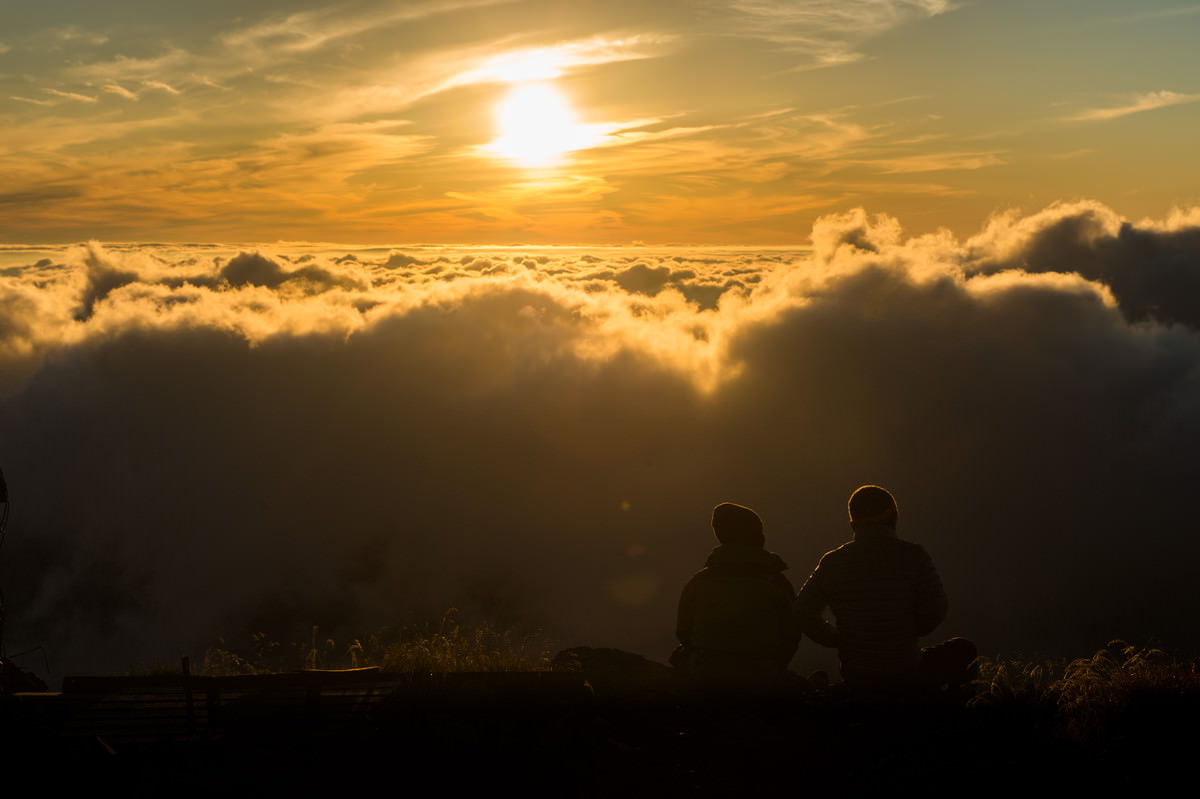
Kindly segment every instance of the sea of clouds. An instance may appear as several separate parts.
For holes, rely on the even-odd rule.
[[[856,211],[819,220],[809,250],[406,248],[87,246],[0,251],[0,457],[14,505],[0,564],[8,618],[4,642],[8,655],[43,646],[52,676],[166,662],[254,631],[303,640],[313,624],[338,641],[381,626],[440,618],[447,609],[521,629],[542,629],[562,645],[619,646],[661,659],[670,651],[677,593],[714,543],[708,525],[712,505],[729,499],[757,509],[797,588],[822,553],[846,540],[845,498],[868,481],[891,487],[900,501],[900,536],[925,544],[944,577],[952,608],[939,634],[972,636],[986,653],[1086,654],[1115,636],[1189,650],[1200,645],[1196,487],[1200,442],[1200,210],[1132,223],[1096,202],[994,216],[976,237],[906,236],[897,220]],[[806,641],[796,665],[824,658]],[[41,653],[20,660],[44,671]]]

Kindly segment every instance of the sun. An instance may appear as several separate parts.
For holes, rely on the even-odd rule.
[[[557,164],[565,153],[595,145],[603,137],[596,127],[579,123],[568,100],[553,84],[546,82],[528,82],[514,86],[495,106],[497,136],[484,149],[526,167],[545,167]]]

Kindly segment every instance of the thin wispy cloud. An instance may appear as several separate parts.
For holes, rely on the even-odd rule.
[[[1080,148],[1080,149],[1051,153],[1047,154],[1045,157],[1052,160],[1067,160],[1091,156],[1101,151],[1094,148]]]
[[[117,84],[105,84],[100,88],[104,91],[131,100],[137,100],[139,95]]]
[[[1105,121],[1143,112],[1200,101],[1200,93],[1184,94],[1166,90],[1145,93],[1137,96],[1125,104],[1118,106],[1092,109],[1067,117],[1067,121]]]
[[[819,65],[830,66],[858,61],[862,56],[857,47],[864,40],[915,19],[927,18],[949,12],[955,8],[955,4],[946,0],[849,0],[833,3],[822,0],[738,0],[725,6],[736,13],[726,22],[734,32],[763,39],[813,57]]]
[[[485,56],[480,63],[473,65],[450,78],[442,88],[450,88],[480,83],[509,83],[552,80],[582,68],[620,62],[652,58],[662,54],[664,48],[674,37],[659,35],[640,35],[623,38],[595,37],[543,47],[509,49],[498,54]]]
[[[98,103],[98,98],[78,93],[48,88],[42,90],[47,93],[67,100],[88,103]]]
[[[147,88],[160,90],[173,95],[177,95],[182,94],[180,90],[164,82],[155,80],[147,80],[142,82]]]
[[[194,75],[193,78],[199,85],[207,86],[213,88],[219,89],[224,91],[228,91],[229,87],[217,81],[206,75]]]
[[[49,35],[53,38],[63,42],[83,42],[93,45],[101,45],[109,42],[109,37],[105,34],[93,30],[89,30],[72,25],[50,30]]]
[[[57,104],[54,101],[24,97],[15,95],[10,97],[10,99],[16,101],[27,104],[38,106],[52,106]]]
[[[978,189],[972,188],[952,187],[943,183],[890,181],[886,182],[857,181],[850,185],[839,183],[815,186],[824,191],[843,190],[846,202],[866,203],[880,196],[912,195],[922,197],[933,197],[960,198],[978,194]]]
[[[178,47],[170,47],[161,53],[153,56],[133,57],[118,53],[112,56],[69,67],[64,70],[63,75],[71,79],[82,81],[100,81],[115,82],[123,80],[135,81],[150,80],[165,74],[176,74],[193,66],[200,59],[197,55]]]
[[[1148,21],[1167,20],[1192,16],[1200,14],[1200,6],[1192,5],[1148,11],[1134,14],[1111,18],[1103,21],[1109,24],[1124,24]]]
[[[893,158],[886,158],[870,162],[874,166],[879,167],[887,174],[898,174],[955,170],[973,170],[1000,165],[1005,162],[994,152],[939,152]]]
[[[332,7],[295,13],[282,18],[268,20],[223,34],[220,39],[231,48],[257,48],[283,52],[301,53],[315,50],[340,40],[385,27],[418,21],[445,14],[470,10],[482,7],[514,2],[514,0],[435,0],[431,2],[407,3],[366,10],[358,13],[348,13],[343,7]]]

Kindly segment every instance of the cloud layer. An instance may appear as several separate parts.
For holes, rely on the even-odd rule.
[[[9,652],[44,644],[56,672],[115,669],[197,653],[217,638],[259,630],[294,637],[315,623],[331,635],[439,615],[450,606],[497,622],[543,628],[562,643],[622,646],[665,657],[678,590],[712,545],[708,511],[725,499],[753,506],[766,518],[768,545],[789,560],[798,584],[822,552],[845,540],[844,500],[860,482],[884,483],[899,496],[902,535],[925,544],[943,573],[953,608],[942,633],[974,636],[984,651],[1076,653],[1116,636],[1195,647],[1193,478],[1200,449],[1200,332],[1196,213],[1131,224],[1094,202],[993,218],[977,237],[906,236],[897,220],[860,211],[822,219],[812,231],[813,251],[662,250],[265,250],[229,255],[205,248],[76,246],[0,271],[0,454],[15,506],[4,557]],[[818,655],[806,642],[799,661]]]

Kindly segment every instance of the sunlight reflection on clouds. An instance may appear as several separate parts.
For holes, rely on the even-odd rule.
[[[488,612],[580,642],[667,654],[675,593],[711,544],[706,515],[716,501],[739,500],[763,513],[771,546],[801,574],[844,536],[844,495],[865,480],[886,483],[903,497],[905,529],[934,553],[952,596],[951,626],[1003,647],[1067,648],[1116,635],[1194,643],[1191,538],[1178,536],[1200,447],[1200,319],[1195,212],[1184,210],[1160,222],[1129,223],[1095,202],[994,217],[976,237],[906,236],[896,219],[859,210],[824,218],[813,231],[813,250],[531,248],[133,245],[0,250],[0,456],[21,514],[6,543],[10,613],[10,640],[52,646],[64,661],[100,669],[209,644],[233,624],[357,631],[407,615],[438,614],[486,592]],[[1112,594],[1117,579],[1159,586],[1153,595]]]

